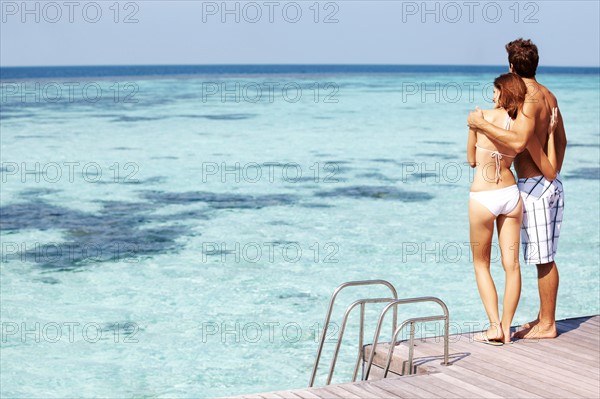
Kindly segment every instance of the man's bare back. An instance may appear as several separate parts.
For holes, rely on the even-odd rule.
[[[527,97],[523,109],[523,114],[519,115],[515,124],[524,123],[523,119],[533,118],[534,135],[531,139],[537,138],[539,142],[544,148],[544,152],[547,153],[548,131],[552,109],[558,106],[556,98],[546,87],[540,84],[534,79],[523,78],[527,88]],[[542,173],[533,160],[528,151],[524,151],[515,158],[514,166],[519,178],[528,178],[542,175]],[[556,168],[557,172],[562,164],[566,145],[566,141],[564,146],[556,142],[556,149],[558,161],[558,165]],[[558,126],[562,128],[562,133],[564,136],[564,129],[561,118],[559,121]],[[557,136],[560,128],[557,128]]]

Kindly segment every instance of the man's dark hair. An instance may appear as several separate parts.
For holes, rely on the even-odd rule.
[[[531,78],[535,77],[537,66],[538,66],[539,58],[537,46],[530,41],[532,40],[525,40],[519,37],[519,39],[512,41],[505,46],[508,53],[508,58],[509,62],[513,67],[513,71],[520,76],[524,78]]]

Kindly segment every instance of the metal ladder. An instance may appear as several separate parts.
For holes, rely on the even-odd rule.
[[[358,354],[354,370],[352,382],[356,381],[358,370],[363,353],[364,329],[364,313],[366,303],[373,303],[392,302],[398,300],[397,292],[393,285],[387,281],[383,280],[364,280],[362,281],[354,281],[343,283],[335,289],[331,297],[325,319],[319,343],[318,349],[309,384],[309,387],[313,387],[323,348],[334,304],[337,296],[343,289],[353,286],[382,285],[387,287],[391,291],[393,298],[379,298],[361,299],[356,301],[349,305],[344,314],[342,325],[340,329],[334,355],[329,370],[326,385],[330,385],[338,355],[348,318],[351,312],[356,306],[360,305],[360,330],[358,348]],[[394,307],[393,322],[393,331],[396,331],[397,317],[397,309]]]
[[[398,299],[396,288],[390,282],[383,280],[364,280],[343,283],[335,289],[331,297],[325,319],[314,364],[309,383],[309,387],[313,387],[333,309],[337,295],[345,288],[353,286],[382,285],[388,287],[392,294],[392,298],[372,298],[360,299],[351,303],[345,311],[327,378],[326,385],[331,383],[348,318],[353,309],[360,305],[360,326],[358,348],[358,354],[354,369],[352,382],[356,381],[361,359],[363,359],[364,327],[364,320],[365,304],[370,303],[389,303],[382,311],[379,318],[370,357],[366,371],[363,376],[362,380],[366,380],[370,372],[379,336],[385,316],[389,310],[393,309],[392,334],[392,342],[395,342],[397,336],[406,325],[410,325],[409,369],[412,373],[412,362],[414,338],[414,323],[441,320],[445,320],[444,349],[444,364],[448,366],[448,339],[449,317],[447,306],[440,299],[431,297],[404,299]],[[397,307],[401,304],[414,303],[417,302],[437,302],[442,308],[445,315],[409,319],[404,321],[401,325],[397,327]],[[394,345],[391,344],[384,374],[384,379],[388,372],[393,353]]]
[[[421,297],[419,298],[412,298],[396,300],[387,305],[381,312],[376,329],[370,354],[366,369],[364,373],[363,380],[367,380],[369,376],[376,350],[384,318],[390,308],[396,309],[398,305],[411,303],[424,302],[433,302],[439,304],[444,314],[440,315],[424,317],[412,318],[406,320],[394,330],[391,340],[387,358],[385,365],[383,378],[387,378],[395,346],[396,339],[399,333],[408,325],[410,325],[408,367],[408,374],[412,374],[413,370],[415,324],[443,320],[444,322],[444,360],[442,365],[449,366],[449,314],[448,309],[444,302],[438,298],[432,297]]]

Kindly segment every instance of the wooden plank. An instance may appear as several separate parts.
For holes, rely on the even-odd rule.
[[[572,370],[578,370],[583,369],[587,371],[594,368],[600,372],[597,368],[598,364],[593,362],[589,365],[587,364],[583,364],[577,357],[573,356],[566,356],[571,354],[569,352],[560,352],[560,358],[557,357],[558,361],[562,367],[568,368]],[[548,349],[536,347],[532,345],[528,345],[512,344],[511,350],[524,353],[526,356],[535,357],[546,357],[554,355],[552,353],[548,353]]]
[[[576,337],[580,337],[586,340],[590,341],[594,341],[596,337],[596,334],[585,330],[581,328],[566,330],[558,327],[557,331],[558,335],[555,339],[564,340],[570,340]]]
[[[360,396],[349,391],[343,389],[343,384],[342,386],[338,385],[335,386],[331,385],[333,386],[329,386],[322,388],[325,390],[331,393],[332,395],[331,397],[341,398],[358,399],[362,399],[361,396]]]
[[[431,393],[425,391],[420,388],[410,385],[404,383],[403,379],[386,379],[384,380],[377,381],[377,384],[389,392],[397,397],[404,398],[432,398]]]
[[[577,319],[569,319],[567,320],[557,321],[556,325],[559,327],[566,326],[572,329],[574,326],[579,327],[593,329],[600,327],[600,319],[591,319],[587,320]]]
[[[506,372],[506,368],[496,365],[484,366],[472,364],[465,366],[462,367],[468,368],[471,372],[480,374],[484,378],[500,381],[522,390],[531,392],[531,394],[540,395],[544,397],[567,397],[572,398],[581,396],[556,386],[551,386],[544,381],[539,379],[535,379],[518,372]]]
[[[598,338],[598,330],[597,328],[584,325],[570,327],[562,325],[556,328],[560,336],[564,336],[568,337],[574,334],[583,336],[585,338],[589,339],[593,341]]]
[[[505,371],[502,367],[492,364],[483,363],[469,360],[465,358],[452,366],[448,366],[447,370],[456,370],[452,372],[458,372],[458,369],[464,369],[469,375],[468,380],[474,381],[479,380],[483,386],[494,384],[502,386],[509,386],[517,390],[527,392],[533,396],[540,393],[544,396],[550,396],[554,393],[546,385],[536,380],[524,382],[520,380],[520,374],[512,370]]]
[[[457,384],[457,386],[462,387],[467,390],[480,397],[485,398],[501,398],[504,397],[496,392],[490,391],[490,386],[485,384],[485,388],[471,383],[464,380],[460,380],[447,374],[440,373],[435,375],[435,377],[450,384]]]
[[[525,345],[545,349],[571,353],[576,355],[580,358],[585,359],[590,362],[590,366],[598,363],[597,356],[591,351],[582,350],[582,347],[574,343],[564,340],[560,341],[552,340],[541,340],[533,342],[528,340],[524,340],[513,343],[513,345]]]
[[[295,391],[279,391],[281,392],[277,392],[286,399],[303,399],[307,397],[310,399],[317,399],[318,397],[317,395],[309,396],[301,396],[295,393]]]
[[[575,347],[570,347],[563,345],[554,345],[548,344],[548,345],[538,342],[531,342],[524,340],[518,341],[513,344],[516,348],[522,348],[528,350],[534,350],[538,352],[539,356],[544,356],[549,357],[554,356],[562,358],[567,358],[579,362],[581,366],[594,367],[598,366],[598,357],[595,358],[593,354],[583,352]]]
[[[587,320],[579,325],[584,326],[591,329],[595,329],[600,328],[600,320]],[[573,325],[574,323],[578,323],[580,322],[576,320],[574,321],[568,321],[567,323],[563,323],[565,324],[569,326]],[[562,325],[564,324],[561,322],[557,322],[557,325]]]
[[[485,356],[477,358],[478,354],[472,354],[448,367],[461,367],[466,368],[481,375],[486,378],[494,379],[515,386],[520,389],[539,395],[547,397],[553,397],[560,396],[564,397],[577,396],[559,387],[555,389],[550,387],[546,381],[541,380],[536,376],[528,376],[524,379],[524,374],[520,371],[510,368],[502,367],[496,364],[498,359],[493,357]],[[459,343],[454,344],[451,348],[455,351],[459,349],[469,353],[473,345],[480,345],[486,348],[499,351],[504,348],[498,348],[478,343]],[[421,347],[419,354],[425,348]],[[440,349],[432,348],[436,352]]]
[[[394,396],[393,392],[391,392],[388,384],[381,384],[381,381],[386,381],[384,380],[380,380],[376,381],[367,381],[363,383],[369,388],[372,389],[376,392],[378,392],[378,394],[383,395],[384,398],[389,399],[393,394]],[[388,381],[392,381],[391,379]]]
[[[539,341],[549,343],[554,341],[568,345],[573,345],[584,348],[589,348],[591,351],[591,353],[598,353],[598,339],[587,334],[581,331],[576,330],[569,333],[569,335],[559,335],[556,339],[552,340],[541,340]]]
[[[438,378],[432,378],[428,380],[428,383],[434,386],[447,390],[450,393],[443,397],[463,398],[467,398],[476,399],[481,397],[481,395],[474,392],[462,383],[462,380],[454,381],[455,382],[442,381]],[[434,375],[437,377],[443,373],[435,373]]]
[[[260,396],[261,398],[266,399],[284,399],[284,397],[276,394],[274,393],[261,393]]]
[[[600,315],[594,315],[596,316],[588,317],[573,318],[561,320],[557,321],[559,322],[575,320],[584,319],[584,323],[589,324],[593,324],[600,325]]]
[[[515,386],[492,378],[488,378],[478,373],[472,371],[467,368],[449,366],[451,367],[446,367],[443,373],[447,375],[455,377],[462,381],[469,381],[474,385],[482,387],[484,386],[488,386],[496,393],[500,392],[505,397],[533,398],[532,399],[542,398],[542,396],[537,395],[532,392],[521,389]]]
[[[364,398],[372,398],[387,399],[390,397],[390,393],[376,386],[373,386],[371,381],[364,381],[358,384],[346,384],[343,386],[344,390],[347,390]]]
[[[557,382],[561,382],[567,385],[571,384],[575,381],[578,381],[576,389],[581,391],[585,396],[585,389],[590,393],[595,393],[596,382],[576,372],[564,367],[558,367],[554,362],[549,361],[548,357],[543,358],[539,357],[531,357],[518,351],[513,351],[511,346],[505,348],[502,358],[512,363],[517,364],[521,370],[528,370]]]
[[[558,331],[558,338],[564,339],[565,338],[580,337],[589,341],[594,342],[598,342],[598,333],[594,331],[591,331],[586,328],[579,327],[574,329],[566,331],[559,328]]]
[[[368,380],[378,380],[383,379],[384,371],[384,369],[380,367],[376,364],[373,364],[370,371]],[[388,371],[388,374],[386,378],[390,378],[399,377],[400,375]]]
[[[459,388],[460,394],[458,394],[450,389],[441,381],[435,378],[438,373],[434,374],[431,374],[417,378],[406,378],[402,381],[405,383],[422,389],[431,393],[431,396],[447,398],[460,398],[465,397],[465,390],[463,386],[461,390]]]
[[[590,395],[591,391],[581,386],[577,386],[573,384],[571,379],[564,376],[566,370],[557,369],[547,362],[540,361],[536,359],[513,353],[508,348],[502,347],[494,347],[475,342],[469,345],[478,345],[484,348],[475,347],[477,364],[480,365],[486,362],[495,363],[501,361],[513,364],[518,364],[518,373],[516,377],[522,380],[524,379],[528,381],[536,380],[552,388],[555,393],[557,388],[563,391],[563,395],[567,396],[574,393],[585,397]],[[552,374],[549,369],[555,370]],[[483,349],[492,349],[492,351],[488,350]]]
[[[585,350],[589,346],[583,343],[583,340],[579,339],[580,335],[573,334],[569,337],[565,336],[559,336],[558,338],[551,340],[519,340],[514,342],[514,345],[522,346],[526,347],[553,348],[560,352],[567,352],[576,354],[578,357],[587,359],[593,361],[596,365],[598,362],[598,344],[592,344],[591,350]]]
[[[412,385],[406,384],[404,380],[409,377],[402,377],[404,378],[392,379],[387,379],[376,381],[376,383],[387,391],[391,394],[397,395],[404,398],[431,398],[432,394],[428,391],[422,389],[418,387]]]
[[[318,388],[313,388],[304,392],[304,394],[297,393],[300,397],[304,398],[306,392],[309,392],[314,395],[320,399],[336,399],[340,398],[340,396],[332,393],[333,392],[328,391],[325,387],[322,387]]]
[[[398,375],[398,376],[402,374],[406,363],[405,359],[408,359],[408,348],[406,344],[398,345],[394,348],[394,353],[390,365],[389,372]],[[373,359],[373,366],[377,366],[383,369],[388,356],[389,347],[390,347],[389,343],[379,343]],[[373,345],[367,345],[364,347],[365,359],[369,359]],[[417,373],[423,373],[429,371],[425,368],[417,369]]]
[[[565,334],[570,333],[575,331],[582,332],[589,335],[593,337],[598,337],[598,330],[600,330],[600,326],[596,325],[586,324],[588,323],[581,324],[573,323],[557,324],[557,329],[559,333]]]
[[[300,390],[286,391],[281,393],[286,395],[286,399],[289,397],[291,398],[312,399],[321,399],[321,395],[320,397],[317,392],[312,388],[307,388],[309,389]]]
[[[566,341],[591,350],[597,352],[599,345],[600,341],[599,337],[595,337],[590,334],[583,331],[578,330],[567,333],[569,335],[559,335],[558,342]]]
[[[514,387],[521,390],[530,392],[530,396],[537,395],[544,397],[567,397],[572,398],[581,396],[572,393],[559,388],[550,387],[542,381],[535,379],[525,379],[522,374],[515,372],[506,372],[504,368],[496,365],[484,366],[473,364],[466,364],[461,366],[473,373],[478,374],[483,378],[491,380],[495,380]]]

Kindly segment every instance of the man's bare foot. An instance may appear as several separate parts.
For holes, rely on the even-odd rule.
[[[543,323],[538,321],[538,323],[528,328],[519,331],[514,334],[513,337],[519,339],[551,339],[557,337],[557,332],[555,323]]]
[[[524,324],[520,326],[520,328],[525,329],[529,329],[534,326],[538,324],[540,320],[538,319],[540,318],[536,318],[536,319],[530,322]]]

